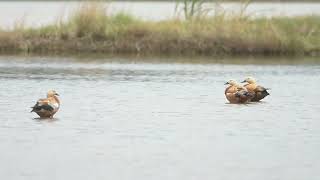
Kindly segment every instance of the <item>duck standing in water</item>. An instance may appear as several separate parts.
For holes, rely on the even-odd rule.
[[[231,103],[239,104],[240,103],[246,103],[250,101],[253,96],[254,95],[250,94],[246,88],[240,85],[235,81],[234,80],[230,80],[224,85],[230,85],[226,88],[225,93],[225,95],[228,101]]]
[[[53,115],[58,111],[60,106],[60,102],[57,96],[59,96],[59,94],[55,92],[57,91],[51,90],[47,92],[47,98],[43,99],[39,99],[36,104],[32,107],[31,106],[32,110],[31,112],[33,112],[37,113],[40,117],[41,118],[53,118]]]
[[[269,95],[270,95],[267,91],[268,89],[258,85],[257,84],[255,79],[251,77],[247,77],[242,83],[248,83],[244,85],[244,86],[248,91],[254,95],[254,97],[250,100],[253,102],[257,102]]]

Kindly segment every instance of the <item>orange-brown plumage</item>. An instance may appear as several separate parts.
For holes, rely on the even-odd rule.
[[[32,111],[30,112],[34,112],[37,113],[40,117],[41,118],[53,118],[53,115],[58,111],[60,106],[60,102],[57,96],[58,96],[58,92],[57,94],[54,90],[50,90],[47,94],[47,98],[43,99],[39,99],[36,104],[32,107]]]
[[[246,88],[238,84],[233,80],[229,80],[226,84],[229,84],[225,91],[225,95],[227,99],[230,103],[245,103],[249,102],[252,97],[252,95],[248,92]]]
[[[250,100],[254,102],[255,102],[259,101],[269,95],[269,93],[268,93],[266,88],[263,87],[258,85],[255,80],[254,78],[250,77],[246,78],[243,82],[244,82],[248,83],[244,85],[245,89],[246,87],[248,91],[254,95],[254,97]]]

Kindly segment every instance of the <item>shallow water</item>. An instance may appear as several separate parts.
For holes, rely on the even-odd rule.
[[[79,7],[80,2],[74,1],[45,2],[37,1],[20,1],[16,2],[8,1],[0,1],[0,26],[3,27],[11,28],[15,26],[39,26],[56,22],[59,20],[65,20],[73,11]],[[108,13],[125,12],[146,20],[153,20],[157,21],[177,17],[180,13],[175,13],[175,2],[153,2],[149,1],[139,2],[133,2],[124,1],[118,2],[106,3]],[[296,2],[292,3],[284,2],[270,2],[272,3],[265,2],[261,3],[251,3],[246,9],[246,13],[252,17],[261,16],[289,16],[314,15],[320,15],[320,3]],[[236,3],[221,3],[215,8],[213,4],[206,4],[206,8],[211,8],[222,10],[229,12],[238,12],[243,9],[243,5]]]
[[[317,180],[320,175],[320,157],[319,153],[320,145],[319,96],[320,66],[319,59],[310,60],[294,59],[218,59],[200,59],[152,58],[148,59],[112,57],[105,58],[91,57],[80,58],[5,56],[0,57],[0,179],[12,180],[23,179],[37,180],[74,179],[80,180],[95,179],[104,179],[175,180],[179,179],[190,180],[236,180],[240,179],[253,180],[280,180],[284,179],[297,180],[305,179]],[[244,105],[228,104],[224,96],[224,82],[231,78],[241,80],[247,75],[255,76],[261,84],[271,89],[270,94],[263,102]],[[36,115],[29,112],[36,99],[44,96],[46,91],[53,88],[58,91],[62,102],[61,109],[53,120],[38,120]]]

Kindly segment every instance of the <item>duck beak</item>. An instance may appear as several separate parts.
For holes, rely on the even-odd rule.
[[[228,85],[230,83],[228,82],[227,82],[223,85]]]

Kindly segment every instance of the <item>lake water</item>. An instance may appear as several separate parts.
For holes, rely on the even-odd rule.
[[[320,84],[320,59],[284,58],[273,59],[235,58],[187,58],[91,57],[43,57],[21,56],[0,56],[0,179],[11,180],[42,180],[73,179],[80,180],[95,179],[144,180],[175,180],[179,179],[190,180],[281,180],[285,179],[296,180],[317,180],[320,176],[320,131],[319,110]],[[270,88],[270,95],[260,103],[241,105],[228,104],[224,96],[225,81],[232,78],[240,81],[248,75],[256,77],[263,86]],[[44,97],[47,89],[54,89],[60,94],[61,108],[54,120],[37,120],[35,114],[29,113],[31,107],[38,98]]]
[[[0,27],[12,28],[14,24],[19,25],[23,24],[27,26],[38,26],[53,23],[60,19],[66,19],[70,13],[79,7],[80,2],[74,1],[45,2],[33,1],[18,2],[4,1],[0,1]],[[177,17],[175,10],[176,3],[172,2],[114,2],[105,4],[108,6],[108,12],[112,13],[123,12],[128,13],[140,18],[147,20],[162,20],[170,18]],[[262,3],[251,3],[247,8],[247,13],[251,16],[289,16],[314,15],[320,15],[320,3],[295,3],[275,2],[269,3],[266,2]],[[229,12],[238,12],[243,5],[236,3],[222,3],[219,7]],[[212,8],[212,4],[208,4],[205,6]]]

